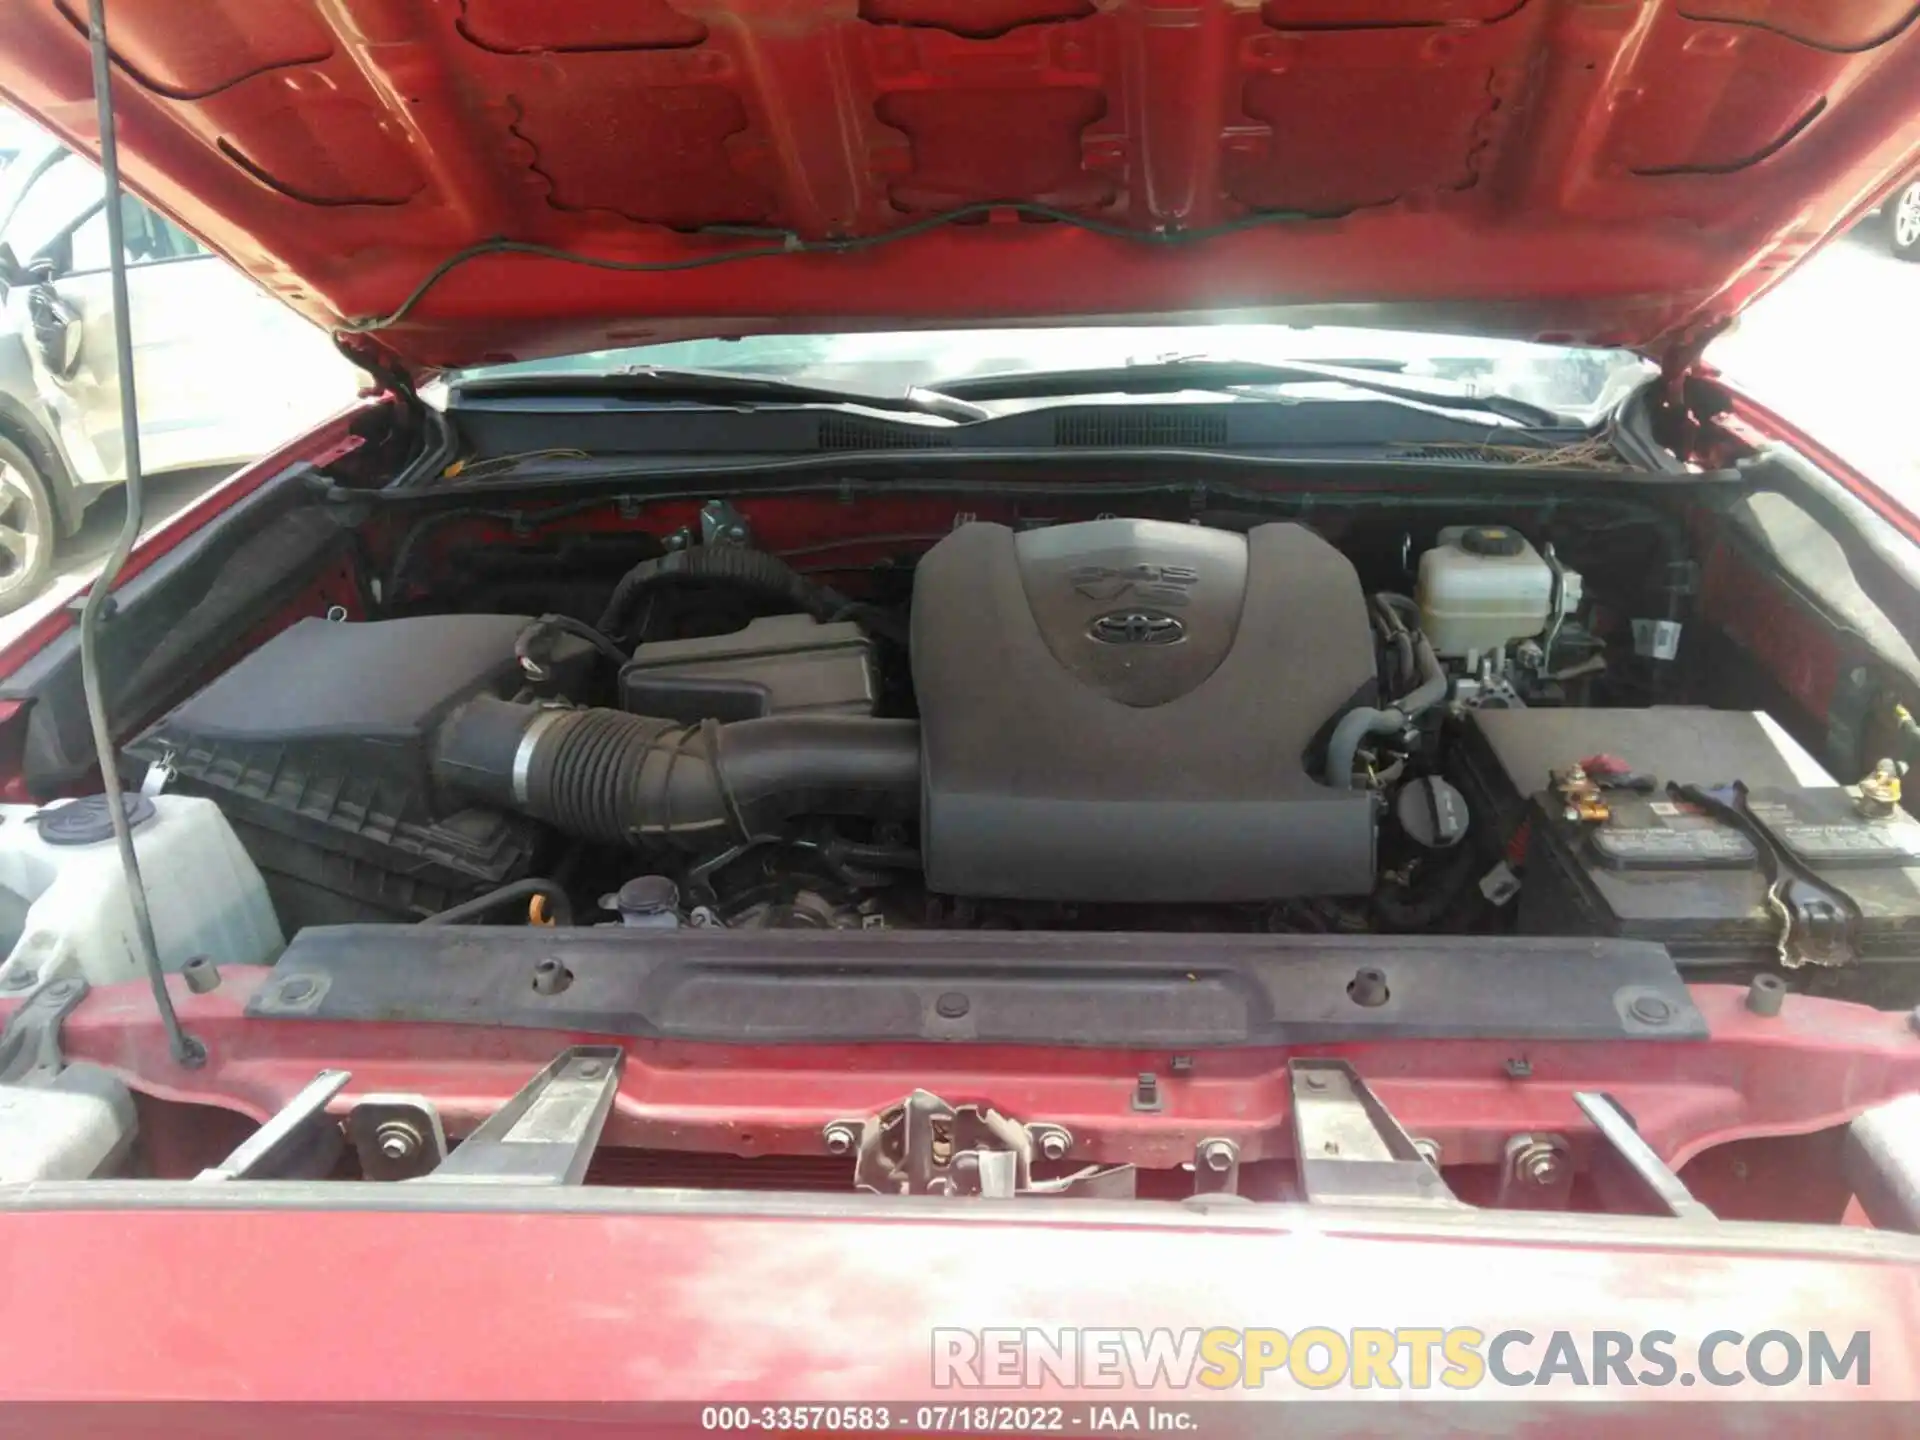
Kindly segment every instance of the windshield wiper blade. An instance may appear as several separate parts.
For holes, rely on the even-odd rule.
[[[889,412],[929,415],[965,424],[992,416],[988,409],[942,392],[912,386],[896,394],[871,394],[810,385],[784,379],[725,371],[641,366],[601,372],[493,376],[457,382],[459,395],[476,399],[517,395],[596,395],[712,403],[852,405]]]
[[[1195,358],[1136,365],[1069,370],[988,374],[943,382],[940,392],[954,398],[984,401],[1107,393],[1161,393],[1188,390],[1331,382],[1424,408],[1481,413],[1528,428],[1568,429],[1572,421],[1550,409],[1508,396],[1471,394],[1444,381],[1430,382],[1386,378],[1377,371],[1310,362],[1267,362]]]

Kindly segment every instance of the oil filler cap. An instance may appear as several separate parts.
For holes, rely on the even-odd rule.
[[[1460,536],[1460,546],[1467,553],[1480,556],[1509,557],[1523,554],[1525,542],[1518,532],[1503,526],[1476,526],[1465,529]]]
[[[623,925],[641,928],[677,928],[680,922],[677,911],[679,903],[678,888],[671,878],[659,875],[648,875],[630,879],[621,886],[609,908],[617,909]]]
[[[1445,850],[1459,843],[1467,834],[1469,815],[1467,804],[1460,791],[1439,776],[1429,776],[1410,781],[1398,790],[1395,803],[1396,815],[1403,830],[1416,844],[1431,850]]]
[[[112,838],[113,830],[105,795],[95,795],[39,811],[34,821],[40,840],[52,846],[76,846],[98,843]],[[130,793],[122,797],[130,829],[135,828],[154,817],[156,812],[153,800],[143,795]]]

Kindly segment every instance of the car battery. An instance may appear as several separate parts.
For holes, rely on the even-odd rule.
[[[1861,912],[1854,938],[1861,960],[1920,956],[1920,825],[1899,810],[1880,820],[1861,815],[1853,789],[1841,786],[1765,715],[1674,707],[1645,710],[1519,710],[1470,712],[1460,750],[1464,786],[1477,821],[1495,826],[1508,855],[1522,860],[1517,927],[1526,933],[1636,939],[1661,942],[1690,973],[1774,965],[1782,922],[1768,904],[1766,875],[1756,843],[1738,827],[1665,792],[1669,782],[1711,789],[1738,780],[1748,787],[1750,809],[1778,847],[1828,886],[1852,899]],[[1642,779],[1641,788],[1604,791],[1608,818],[1598,823],[1568,819],[1566,801],[1550,789],[1550,774],[1601,754],[1617,757]]]

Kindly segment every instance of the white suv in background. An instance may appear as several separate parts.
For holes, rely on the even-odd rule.
[[[56,545],[77,528],[88,504],[125,478],[103,186],[94,164],[43,136],[23,148],[0,174],[0,241],[12,258],[0,271],[6,317],[0,327],[0,614],[17,608],[45,587]],[[241,463],[263,453],[348,403],[361,376],[334,348],[329,338],[131,195],[123,209],[143,466],[147,474]]]
[[[1920,262],[1920,175],[1915,175],[1889,198],[1882,210],[1893,255],[1905,260]]]

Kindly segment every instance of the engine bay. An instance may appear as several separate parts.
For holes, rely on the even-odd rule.
[[[1809,635],[1783,593],[1789,565],[1733,535],[1726,479],[1688,485],[1690,510],[1656,493],[1667,481],[1281,487],[935,483],[861,495],[852,481],[634,497],[529,492],[481,507],[460,495],[319,510],[292,477],[256,537],[160,580],[105,636],[122,650],[122,783],[177,1034],[152,1001],[109,818],[73,757],[56,666],[14,715],[22,778],[0,804],[0,1003],[17,996],[8,1034],[52,1026],[66,1067],[23,1089],[32,1043],[0,1052],[32,1178],[117,1173],[387,1181],[514,1173],[533,1183],[1036,1196],[1314,1198],[1325,1179],[1290,1127],[1331,1094],[1417,1190],[1494,1208],[1655,1209],[1605,1135],[1639,1133],[1719,1215],[1834,1220],[1850,1201],[1840,1167],[1850,1113],[1901,1092],[1920,949],[1920,838],[1900,799],[1903,742],[1894,666]],[[570,1096],[569,1141],[536,1176],[509,1131]],[[1820,1184],[1745,1186],[1752,1148]],[[1808,679],[1778,663],[1789,646],[1835,666]],[[288,566],[278,600],[262,599],[263,556]],[[1852,1053],[1888,1055],[1864,1092]],[[172,688],[129,700],[143,674]]]
[[[1429,527],[1225,516],[951,517],[945,529],[763,549],[752,513],[715,498],[678,531],[595,537],[582,548],[448,547],[434,558],[435,581],[388,595],[383,619],[308,616],[273,637],[137,736],[125,753],[153,791],[214,801],[257,866],[288,936],[314,925],[462,921],[699,929],[1157,931],[1316,935],[1511,933],[1660,941],[1689,975],[1733,979],[1778,970],[1903,1004],[1907,982],[1863,961],[1902,956],[1920,932],[1920,829],[1897,807],[1897,771],[1845,786],[1764,711],[1700,703],[1680,654],[1690,564],[1670,527],[1579,521],[1546,528],[1440,514]]]

